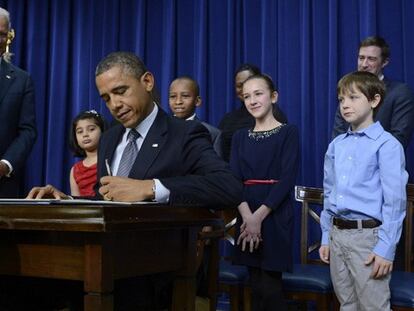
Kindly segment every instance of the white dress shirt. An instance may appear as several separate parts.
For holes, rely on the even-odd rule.
[[[135,129],[140,135],[137,141],[137,146],[139,151],[157,115],[159,108],[154,102],[154,107],[152,111],[144,120],[139,123]],[[124,150],[128,142],[127,138],[129,133],[131,129],[127,128],[120,141],[115,151],[115,152],[111,167],[115,177],[118,171],[121,158]],[[155,201],[160,203],[164,203],[168,202],[169,198],[170,192],[158,179],[154,179],[155,185]]]

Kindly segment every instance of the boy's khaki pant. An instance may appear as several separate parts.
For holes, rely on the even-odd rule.
[[[391,276],[390,274],[381,279],[374,279],[370,277],[373,263],[366,267],[365,262],[378,240],[378,229],[339,229],[333,226],[330,235],[330,266],[331,276],[335,292],[341,305],[340,311],[386,311],[390,310],[390,294],[389,283]]]

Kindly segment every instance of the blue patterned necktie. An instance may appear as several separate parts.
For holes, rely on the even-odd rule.
[[[131,129],[129,133],[127,138],[128,142],[122,154],[122,156],[119,165],[117,176],[122,176],[126,177],[128,176],[133,165],[135,161],[135,159],[138,153],[137,139],[141,136],[140,135],[135,129]]]

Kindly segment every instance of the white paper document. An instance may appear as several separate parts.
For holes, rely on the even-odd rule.
[[[148,202],[144,201],[138,202],[130,202],[110,201],[98,200],[76,199],[71,200],[49,199],[10,199],[4,198],[6,199],[0,199],[0,205],[11,204],[19,205],[28,204],[51,205],[124,205],[147,204],[154,204],[154,202]]]

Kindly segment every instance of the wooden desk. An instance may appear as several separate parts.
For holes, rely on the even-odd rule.
[[[222,226],[221,220],[207,209],[188,206],[171,206],[154,204],[127,206],[99,205],[5,205],[0,205],[0,274],[84,281],[84,311],[106,310],[113,310],[113,298],[114,280],[129,277],[171,271],[176,273],[174,284],[172,310],[179,311],[195,309],[196,239],[201,227],[207,225]]]

